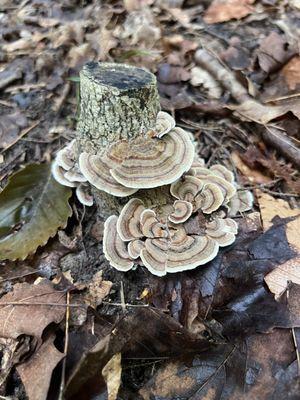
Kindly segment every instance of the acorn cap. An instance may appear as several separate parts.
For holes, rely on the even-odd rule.
[[[126,187],[125,187],[116,181],[111,175],[109,166],[104,162],[101,156],[88,154],[90,153],[82,152],[79,157],[79,167],[81,172],[88,182],[97,188],[115,196],[120,197],[125,197],[134,193],[138,190]]]
[[[125,244],[122,240],[118,234],[117,229],[117,224],[118,216],[112,215],[106,220],[104,224],[103,243],[103,251],[106,258],[110,263],[113,267],[120,271],[128,271],[133,267],[134,263],[130,257]]]

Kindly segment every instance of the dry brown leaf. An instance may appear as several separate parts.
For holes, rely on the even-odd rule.
[[[297,57],[293,57],[282,69],[281,72],[283,75],[285,79],[290,90],[295,90],[298,84],[299,86],[300,84],[300,56],[295,56]]]
[[[287,223],[286,228],[286,233],[289,244],[300,254],[300,209],[291,209],[287,201],[280,199],[276,199],[272,196],[259,190],[256,190],[256,193],[260,209],[263,227],[264,231],[270,228],[273,224],[272,220],[275,216],[279,216],[281,218],[298,217],[293,220]]]
[[[116,400],[121,382],[121,375],[122,371],[121,360],[121,353],[116,353],[108,362],[104,367],[102,370],[102,374],[106,383],[107,387],[108,396],[108,400]]]
[[[205,13],[204,17],[204,21],[209,24],[222,22],[231,20],[232,19],[240,19],[246,16],[254,11],[254,9],[251,5],[256,0],[214,0]]]
[[[275,296],[277,299],[284,292],[288,285],[288,282],[292,282],[296,284],[300,285],[300,255],[282,264],[276,268],[265,277],[265,281],[268,286],[270,290]]]
[[[255,122],[262,124],[266,124],[271,121],[291,111],[297,118],[300,118],[300,111],[299,100],[294,98],[288,99],[278,103],[278,105],[266,105],[259,102],[249,97],[239,105],[235,106],[228,106],[226,107],[234,111],[234,114],[242,120],[250,121]]]
[[[95,308],[101,304],[103,299],[108,295],[112,286],[112,282],[103,280],[102,275],[102,271],[98,271],[93,277],[92,281],[88,283],[86,287],[87,293],[84,294],[84,302],[93,308]]]
[[[237,169],[241,172],[243,176],[244,176],[252,183],[261,184],[265,184],[271,182],[272,180],[271,178],[263,174],[258,170],[250,168],[246,165],[237,152],[233,152],[231,155],[232,160]]]
[[[291,209],[288,203],[281,199],[276,199],[270,195],[257,190],[256,192],[264,230],[268,229],[273,225],[272,220],[276,215],[282,218],[298,217],[286,224],[286,233],[289,244],[296,250],[299,255],[291,259],[280,265],[266,276],[265,280],[270,290],[277,297],[286,290],[289,280],[300,285],[300,211],[296,209]]]
[[[65,355],[57,350],[53,343],[56,335],[52,335],[43,343],[39,349],[27,362],[20,364],[17,368],[17,370],[25,387],[26,393],[29,399],[30,400],[46,400],[53,370]]]
[[[269,73],[275,70],[286,62],[287,59],[291,56],[291,52],[286,46],[286,41],[283,35],[278,34],[276,31],[272,31],[269,35],[262,40],[259,48],[257,52],[258,61],[261,68],[265,72]]]
[[[16,338],[20,335],[28,335],[40,338],[45,328],[51,323],[60,323],[65,314],[65,307],[59,306],[55,306],[56,303],[65,303],[65,293],[60,291],[55,290],[53,286],[50,282],[46,281],[36,285],[25,283],[15,285],[13,291],[6,294],[0,300],[0,319],[1,323],[0,330],[0,337]],[[26,303],[26,305],[20,305],[18,304]]]

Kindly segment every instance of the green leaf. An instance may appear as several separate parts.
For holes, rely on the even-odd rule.
[[[58,229],[66,226],[68,217],[73,213],[68,201],[71,195],[71,189],[63,186],[56,182],[51,174],[51,164],[33,164],[26,167],[12,176],[9,180],[8,184],[0,194],[0,260],[7,259],[13,260],[20,259],[25,259],[29,254],[34,253],[39,246],[46,244],[49,238],[55,235]]]

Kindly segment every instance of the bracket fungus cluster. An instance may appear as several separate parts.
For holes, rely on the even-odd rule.
[[[76,161],[77,151],[77,146],[75,138],[65,147],[58,152],[54,161],[52,165],[52,174],[55,180],[61,184],[69,187],[76,188],[76,195],[79,201],[84,205],[89,206],[93,205],[93,198],[90,192],[90,188],[86,178],[82,174]]]
[[[237,223],[227,216],[231,211],[231,204],[234,203],[234,213],[238,212],[240,199],[234,180],[234,176],[228,169],[221,165],[215,165],[209,169],[204,167],[201,160],[196,160],[190,170],[184,175],[168,186],[169,194],[164,202],[158,205],[155,196],[151,201],[151,206],[146,205],[152,195],[150,191],[145,199],[135,197],[130,199],[120,212],[119,216],[113,215],[106,220],[104,227],[103,249],[106,257],[112,266],[121,271],[127,271],[133,268],[135,264],[142,264],[153,274],[162,276],[169,272],[176,272],[192,269],[211,261],[217,254],[220,247],[228,246],[234,242],[238,228]],[[252,207],[252,197],[245,191],[248,202],[241,203],[244,212]]]
[[[149,189],[172,183],[190,169],[194,155],[194,147],[192,142],[188,133],[182,129],[175,127],[175,121],[170,115],[164,112],[158,112],[156,127],[145,134],[130,140],[119,140],[108,147],[103,154],[99,154],[93,155],[86,152],[81,153],[79,157],[79,164],[80,170],[89,183],[98,189],[118,197],[125,197],[131,195],[140,189]]]
[[[111,215],[104,224],[103,248],[105,256],[112,266],[121,271],[129,271],[136,264],[143,265],[152,273],[161,277],[167,273],[188,270],[207,263],[216,257],[220,247],[228,246],[234,242],[238,228],[237,223],[229,217],[250,209],[253,201],[252,194],[246,190],[240,191],[236,185],[233,173],[223,166],[218,164],[206,169],[203,161],[195,156],[195,148],[191,135],[187,132],[175,126],[175,120],[166,112],[158,112],[156,127],[140,137],[129,140],[121,140],[112,144],[101,154],[80,153],[75,140],[58,152],[53,167],[53,174],[59,183],[76,188],[77,197],[83,204],[91,205],[93,200],[88,191],[90,186],[118,197],[128,197],[135,193],[135,197],[131,197],[123,207],[119,215]],[[155,192],[151,188],[159,188],[166,193],[163,201],[158,201]]]

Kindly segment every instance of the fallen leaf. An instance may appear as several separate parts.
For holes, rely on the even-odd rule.
[[[290,90],[295,90],[300,83],[300,56],[295,56],[297,57],[294,57],[282,68],[281,73],[284,77]]]
[[[161,35],[161,29],[157,25],[154,17],[150,8],[143,8],[143,9],[132,12],[128,14],[124,23],[123,24],[123,29],[120,35],[121,39],[130,39],[132,45],[137,45],[135,44],[142,43],[147,44],[147,46],[152,46],[160,39]]]
[[[265,231],[274,225],[272,219],[278,215],[281,219],[286,218],[295,217],[292,221],[288,222],[286,226],[286,233],[289,244],[300,253],[300,209],[291,209],[287,201],[280,199],[276,199],[272,196],[259,190],[256,190],[256,193],[260,210],[263,227]]]
[[[65,304],[65,293],[54,289],[53,285],[50,282],[44,281],[37,285],[25,283],[14,285],[13,291],[6,294],[0,300],[0,319],[2,322],[0,329],[0,336],[8,338],[17,338],[21,335],[35,336],[39,340],[45,328],[51,323],[60,323],[65,314],[65,307],[55,305],[56,303],[61,304]],[[26,302],[26,306],[21,304]],[[7,303],[14,303],[10,305]]]
[[[66,226],[67,221],[72,212],[71,208],[68,202],[71,192],[70,188],[61,185],[54,180],[51,173],[51,166],[48,164],[33,164],[26,167],[12,176],[9,180],[8,184],[0,194],[0,259],[24,259],[30,254],[36,251],[37,247],[45,244],[50,237],[54,236],[59,228]]]
[[[27,127],[27,118],[22,114],[18,111],[7,115],[0,116],[0,148],[4,149],[12,144],[16,139],[21,129]]]
[[[232,160],[235,166],[242,174],[245,177],[252,183],[261,184],[265,184],[271,182],[272,180],[271,178],[263,174],[263,173],[256,169],[251,168],[243,161],[241,157],[237,152],[233,152],[231,155]]]
[[[17,339],[7,338],[0,337],[0,350],[1,354],[0,371],[0,390],[4,390],[7,380],[12,369],[15,365],[20,363],[28,354],[32,349],[36,343],[33,342],[29,336],[22,336]]]
[[[238,398],[234,398],[234,400],[246,400],[253,399],[267,400],[272,398],[277,400],[284,399],[292,400],[293,397],[289,397],[287,392],[277,398],[278,390],[276,385],[295,358],[294,345],[290,331],[285,329],[276,329],[266,335],[256,334],[248,338],[246,342],[247,348],[247,376],[244,394]]]
[[[300,110],[299,103],[298,99],[292,98],[288,98],[284,100],[279,102],[279,104],[269,105],[260,103],[256,100],[249,97],[239,105],[228,105],[227,108],[233,110],[235,115],[241,119],[247,121],[256,122],[264,125],[273,120],[279,117],[284,115],[289,112],[292,112],[296,117],[300,119]]]
[[[80,360],[74,368],[67,382],[66,386],[65,395],[67,399],[80,393],[85,393],[94,381],[99,388],[99,393],[103,393],[105,389],[104,380],[102,384],[99,377],[103,368],[114,355],[121,352],[124,357],[152,358],[156,356],[161,357],[175,357],[184,354],[195,353],[199,354],[212,346],[206,339],[202,338],[197,339],[193,336],[171,317],[158,310],[147,308],[135,309],[133,313],[128,313],[113,326],[108,334],[99,340],[90,350],[83,354]]]
[[[245,354],[240,353],[239,348],[229,345],[219,345],[209,351],[203,353],[199,356],[190,357],[186,360],[182,359],[171,361],[157,371],[154,375],[139,392],[145,400],[159,399],[164,400],[182,399],[187,400],[231,398],[230,396],[235,392],[240,392],[244,385],[246,362]]]
[[[58,351],[54,344],[55,335],[53,334],[47,338],[47,339],[33,355],[28,361],[17,366],[17,370],[25,387],[26,393],[29,399],[30,400],[46,400],[49,388],[53,370],[64,357],[64,354]]]
[[[185,68],[164,63],[165,64],[160,64],[158,67],[158,72],[157,77],[159,82],[165,84],[169,84],[178,83],[182,81],[186,81],[190,78],[190,74]]]
[[[119,388],[121,383],[121,375],[122,371],[121,360],[121,353],[116,353],[108,362],[103,368],[102,370],[102,374],[106,383],[107,387],[108,396],[108,400],[116,400],[118,395]]]
[[[265,281],[269,288],[272,293],[275,294],[275,298],[279,298],[284,291],[285,291],[288,286],[289,282],[292,282],[300,285],[300,255],[284,263],[279,266],[265,277]]]
[[[20,65],[12,63],[11,65],[10,65],[2,71],[0,73],[0,89],[2,89],[9,85],[12,82],[21,78],[22,76],[22,70]]]
[[[228,21],[232,19],[240,19],[248,15],[254,11],[254,9],[251,5],[256,0],[214,0],[205,13],[203,18],[206,23],[210,24]]]
[[[294,53],[286,47],[287,43],[283,35],[278,34],[276,31],[272,31],[268,36],[261,41],[260,46],[257,52],[258,61],[260,66],[265,73],[270,73],[281,67],[291,56]]]
[[[102,273],[102,271],[98,271],[93,277],[93,278],[89,283],[85,285],[86,291],[86,292],[83,297],[85,303],[95,309],[101,304],[103,299],[108,295],[113,284],[111,281],[109,281],[103,280]]]

